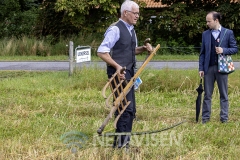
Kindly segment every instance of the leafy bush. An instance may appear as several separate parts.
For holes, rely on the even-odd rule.
[[[7,37],[11,37],[15,36],[16,37],[20,37],[24,35],[28,35],[29,36],[33,35],[36,23],[36,20],[38,16],[38,8],[35,7],[30,5],[32,1],[28,0],[23,1],[13,0],[10,0],[6,1],[1,1],[0,6],[0,28],[2,28],[0,31],[0,38]],[[21,2],[26,2],[24,3],[19,3]]]

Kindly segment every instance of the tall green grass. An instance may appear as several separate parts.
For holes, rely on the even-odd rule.
[[[93,61],[98,61],[101,59],[97,55],[97,50],[103,38],[104,37],[94,33],[86,35],[87,34],[80,34],[77,36],[70,36],[67,38],[62,38],[57,42],[53,42],[52,37],[48,37],[40,39],[25,37],[19,39],[13,38],[6,38],[0,40],[0,60],[5,61],[14,61],[19,60],[17,61],[32,60],[50,60],[54,61],[58,60],[67,61],[69,58],[69,50],[68,45],[71,40],[74,44],[74,49],[78,46],[91,46],[91,53]],[[197,52],[189,45],[188,50],[184,48],[178,47],[168,47],[163,41],[160,49],[157,53],[153,58],[152,61],[198,61],[199,52]],[[145,51],[142,55],[137,55],[137,60],[142,61],[146,59],[146,54]],[[233,61],[239,61],[240,59],[239,53],[233,56]],[[193,51],[189,51],[189,47]]]
[[[1,40],[1,44],[0,49],[1,47],[1,56],[7,56],[5,55],[12,56],[19,55],[28,56],[30,55],[35,56],[39,55],[40,56],[49,56],[50,54],[50,45],[49,45],[43,41],[38,40],[34,39],[30,39],[26,37],[23,37],[20,39],[13,38],[7,39],[8,38]]]
[[[53,42],[51,37],[48,37],[40,39],[35,38],[31,38],[24,36],[20,38],[5,38],[0,40],[0,48],[1,50],[0,55],[3,56],[41,56],[45,57],[50,56],[67,55],[68,57],[68,51],[69,51],[68,47],[69,41],[73,41],[74,43],[74,48],[78,46],[79,45],[83,46],[87,45],[92,46],[92,53],[96,53],[97,46],[99,45],[100,41],[99,39],[98,41],[96,36],[95,38],[92,34],[86,35],[81,35],[81,34],[77,36],[71,36],[67,38],[62,38],[57,42]]]
[[[220,123],[219,114],[219,94],[216,87],[213,95],[212,112],[211,121],[204,125],[195,122],[195,100],[197,96],[196,88],[198,87],[199,81],[197,70],[172,70],[168,69],[158,70],[144,70],[141,75],[143,82],[136,94],[137,108],[137,119],[133,125],[133,132],[155,130],[168,127],[181,121],[186,119],[186,122],[179,126],[166,131],[149,135],[132,136],[130,151],[126,153],[124,149],[114,150],[111,148],[112,138],[103,138],[97,136],[96,131],[110,111],[105,106],[105,101],[101,94],[101,89],[105,85],[107,78],[104,70],[96,68],[83,68],[80,70],[76,70],[73,76],[69,77],[67,72],[63,71],[47,72],[5,71],[0,71],[0,93],[1,97],[0,104],[0,159],[93,159],[186,159],[239,159],[240,150],[239,117],[240,117],[239,100],[240,74],[238,70],[236,72],[229,75],[229,99],[230,103],[229,114],[229,123],[225,124]],[[72,137],[80,136],[80,139],[74,139],[79,146],[68,146],[64,141],[64,135],[72,133]],[[114,132],[112,119],[105,128],[105,132]],[[84,143],[79,140],[83,140],[82,133],[89,138]]]

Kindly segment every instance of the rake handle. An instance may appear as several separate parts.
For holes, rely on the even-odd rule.
[[[113,107],[108,115],[105,119],[104,121],[97,131],[98,134],[101,135],[105,127],[108,123],[111,118],[112,118],[112,114],[116,111],[118,107],[114,106]]]

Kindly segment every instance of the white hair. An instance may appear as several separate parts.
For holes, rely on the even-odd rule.
[[[121,13],[122,15],[124,11],[127,10],[132,11],[133,6],[134,7],[138,9],[139,9],[139,5],[135,2],[130,0],[127,0],[123,3],[122,3],[120,11],[121,11]]]

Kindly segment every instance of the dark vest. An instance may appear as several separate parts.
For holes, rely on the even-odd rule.
[[[210,64],[209,65],[211,66],[219,64],[218,63],[218,54],[217,56],[215,47],[218,47],[220,39],[220,33],[216,40],[215,39],[212,34],[211,37],[211,49],[210,60]]]
[[[118,21],[115,25],[116,26],[119,28],[120,32],[120,36],[119,40],[115,43],[114,47],[112,48],[110,53],[112,58],[120,65],[123,67],[124,67],[125,65],[128,70],[132,70],[135,64],[135,55],[136,41],[135,32],[133,31],[131,36],[127,28],[123,22],[122,21]]]

